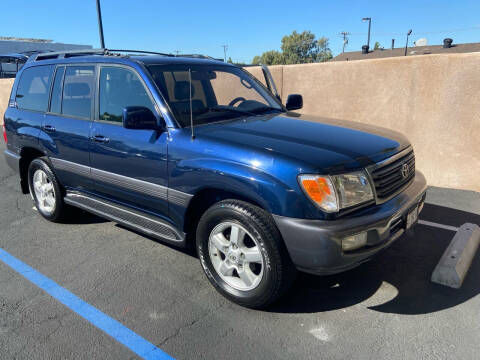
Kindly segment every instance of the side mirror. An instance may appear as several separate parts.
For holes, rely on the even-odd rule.
[[[289,94],[287,100],[286,105],[286,109],[290,111],[290,110],[294,110],[301,109],[303,106],[303,99],[302,95],[296,94]]]
[[[151,110],[146,107],[140,106],[128,106],[123,109],[122,115],[122,119],[124,128],[131,129],[156,130],[160,129],[157,119]]]

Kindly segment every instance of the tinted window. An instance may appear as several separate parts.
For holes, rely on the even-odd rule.
[[[95,71],[93,66],[72,66],[66,68],[63,90],[62,109],[62,114],[70,116],[85,118],[89,119],[91,115],[91,110],[95,78]]]
[[[181,126],[190,126],[190,115],[194,124],[202,124],[214,122],[236,117],[249,116],[255,114],[275,112],[284,112],[278,101],[248,73],[236,67],[221,65],[196,65],[176,64],[174,65],[152,65],[148,67],[155,82],[169,104],[170,108]]]
[[[100,74],[99,116],[100,120],[108,121],[121,122],[123,108],[130,106],[143,106],[148,108],[155,113],[154,106],[147,92],[137,74],[130,70],[124,68],[114,67],[102,67]]]
[[[58,67],[56,72],[55,74],[55,78],[52,91],[51,99],[50,112],[59,114],[61,113],[62,83],[65,67]]]
[[[49,93],[54,65],[50,66],[38,66],[25,69],[22,75],[17,89],[16,100],[18,108],[45,112],[47,110]]]

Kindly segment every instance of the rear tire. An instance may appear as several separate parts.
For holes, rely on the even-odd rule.
[[[295,279],[296,269],[291,261],[279,232],[270,214],[263,209],[243,201],[233,200],[224,200],[213,205],[204,213],[199,222],[196,234],[197,249],[202,267],[210,282],[223,296],[240,305],[252,308],[264,308],[282,296],[290,287]]]
[[[57,222],[63,219],[65,215],[65,206],[63,199],[63,193],[61,187],[52,170],[48,162],[48,158],[44,157],[40,157],[33,160],[30,164],[28,170],[28,181],[30,193],[38,212],[46,219],[53,222]]]

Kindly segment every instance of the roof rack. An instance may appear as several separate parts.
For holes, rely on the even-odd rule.
[[[173,56],[177,57],[181,57],[198,58],[205,59],[216,60],[220,60],[215,58],[214,58],[207,55],[197,54],[178,54]]]
[[[48,52],[38,53],[31,56],[27,61],[35,61],[55,59],[67,58],[79,56],[96,55],[111,56],[122,56],[122,53],[129,54],[145,54],[158,55],[170,57],[183,57],[198,58],[216,60],[220,60],[209,56],[198,54],[178,54],[178,55],[156,52],[140,50],[134,50],[112,49],[101,48],[99,49],[87,49],[75,50],[52,52]]]

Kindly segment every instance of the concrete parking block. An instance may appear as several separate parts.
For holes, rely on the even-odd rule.
[[[458,289],[460,288],[467,273],[480,243],[480,227],[474,224],[466,223],[460,227],[438,263],[432,274],[431,281],[443,285]]]

